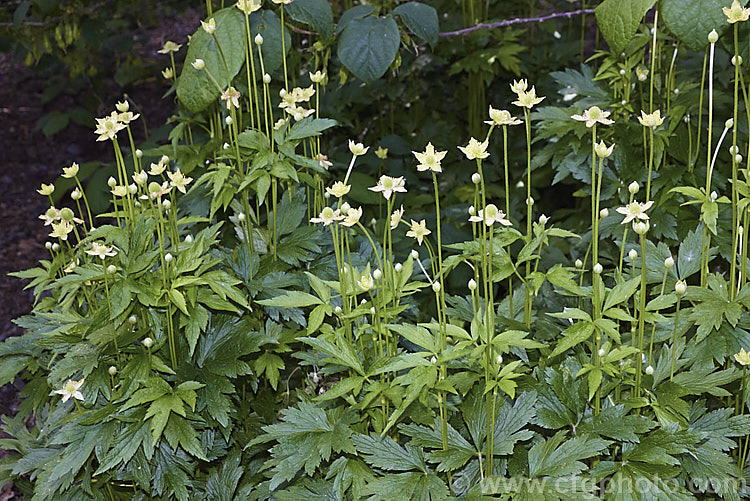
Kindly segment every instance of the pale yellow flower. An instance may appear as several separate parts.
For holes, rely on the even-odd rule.
[[[117,112],[112,112],[110,115],[103,118],[96,118],[97,125],[95,131],[95,133],[99,135],[97,141],[111,140],[114,139],[119,131],[125,128],[125,125],[121,123]]]
[[[162,174],[166,168],[166,166],[161,162],[157,163],[151,163],[150,166],[149,174],[153,176],[158,176]]]
[[[316,159],[319,163],[320,166],[326,170],[331,166],[332,166],[332,162],[329,161],[327,156],[321,153],[317,155]]]
[[[514,93],[519,94],[524,91],[528,88],[528,84],[526,79],[522,79],[519,81],[515,81],[510,85],[511,89]]]
[[[43,196],[48,196],[52,194],[54,192],[55,188],[53,184],[42,184],[40,188],[36,191]]]
[[[170,80],[174,77],[174,73],[172,68],[171,67],[167,67],[161,72],[164,78],[168,80]]]
[[[375,155],[379,158],[383,160],[387,159],[388,153],[388,148],[385,148],[381,146],[379,146],[375,152]]]
[[[429,142],[424,152],[412,152],[418,161],[417,170],[421,172],[429,170],[438,173],[442,172],[441,163],[448,151],[435,151],[434,146]]]
[[[376,186],[368,188],[369,190],[382,193],[385,199],[389,200],[391,196],[394,192],[407,192],[405,185],[405,181],[403,177],[394,178],[389,176],[384,175],[380,177]]]
[[[113,257],[117,255],[117,251],[114,247],[108,246],[99,242],[94,241],[91,248],[85,251],[88,254],[93,256],[98,257],[103,260],[107,257]]]
[[[660,110],[655,110],[652,114],[647,114],[642,109],[641,116],[637,118],[641,125],[649,127],[655,127],[661,125],[665,119],[660,115]]]
[[[472,137],[468,145],[464,147],[459,146],[458,149],[462,151],[466,155],[467,159],[472,160],[479,158],[479,159],[483,159],[488,157],[487,148],[489,143],[488,139],[480,143],[478,140]]]
[[[363,143],[356,143],[352,140],[348,140],[348,145],[350,152],[355,156],[360,156],[366,154],[370,147],[364,147]]]
[[[124,197],[127,195],[128,191],[127,186],[123,185],[117,185],[112,188],[111,193],[113,196],[118,197]]]
[[[580,115],[575,114],[571,116],[572,119],[585,122],[586,127],[591,127],[598,123],[605,125],[609,125],[614,123],[614,121],[608,118],[612,114],[608,111],[603,111],[597,106],[593,106],[586,110]]]
[[[247,15],[248,15],[260,9],[261,7],[261,1],[259,0],[257,2],[254,0],[238,0],[235,6]]]
[[[615,145],[613,144],[607,147],[603,140],[594,145],[595,152],[597,156],[601,158],[605,158],[609,157],[612,153]]]
[[[733,24],[737,22],[746,21],[750,18],[750,8],[744,8],[738,0],[734,0],[730,8],[725,7],[722,9],[724,14],[727,18],[727,22],[730,24]]]
[[[166,41],[163,46],[158,52],[158,53],[163,54],[167,54],[171,52],[177,52],[182,46],[182,44],[178,44],[174,42],[170,41]]]
[[[43,220],[45,226],[50,225],[61,218],[61,211],[51,206],[46,212],[38,217],[38,218]]]
[[[629,222],[642,220],[646,222],[649,218],[646,212],[653,204],[653,201],[649,201],[645,203],[640,203],[635,201],[623,207],[620,207],[615,210],[619,213],[625,215],[625,217],[621,224],[626,224]]]
[[[430,230],[426,228],[426,221],[423,219],[418,223],[412,219],[410,225],[410,230],[406,234],[407,237],[411,237],[416,239],[420,247],[425,236],[431,234]]]
[[[489,125],[505,126],[509,126],[521,124],[522,121],[512,116],[512,114],[507,110],[501,110],[495,109],[490,106],[489,109],[489,115],[491,120],[483,122]]]
[[[201,21],[201,24],[204,31],[210,35],[214,33],[216,28],[216,23],[214,18],[212,16],[207,22]]]
[[[492,226],[495,222],[505,226],[511,226],[511,222],[505,218],[505,213],[497,208],[494,204],[488,204],[484,209],[480,209],[477,215],[471,216],[469,219],[470,222],[484,222],[488,226]]]
[[[319,83],[323,82],[326,77],[326,72],[316,71],[315,73],[309,72],[309,76],[312,82],[315,83]]]
[[[72,397],[73,398],[82,401],[85,399],[80,391],[80,389],[84,382],[84,378],[79,381],[70,380],[59,390],[55,390],[55,393],[62,395],[62,401],[65,402]]]
[[[49,235],[50,237],[55,238],[59,238],[63,240],[67,240],[68,236],[73,230],[73,226],[70,222],[66,221],[61,221],[58,223],[52,223],[51,225],[53,230]]]
[[[74,162],[70,167],[63,167],[63,176],[61,177],[68,178],[72,178],[76,176],[79,171],[79,166],[78,164]]]
[[[366,274],[361,276],[361,277],[356,283],[359,288],[366,292],[370,290],[374,285],[374,280],[371,274],[369,272]]]
[[[340,181],[336,181],[331,187],[326,188],[326,192],[335,197],[340,198],[349,193],[350,189],[351,189],[351,185],[347,185]]]
[[[537,97],[534,85],[530,90],[518,93],[518,99],[512,103],[520,107],[531,108],[545,99],[545,96]]]
[[[350,207],[347,212],[347,214],[344,218],[341,224],[348,227],[352,227],[358,223],[363,213],[362,207],[354,208]]]
[[[149,183],[148,188],[148,195],[141,195],[140,199],[149,199],[147,198],[155,199],[164,195],[168,194],[172,189],[167,181],[165,181],[160,185],[156,182]]]
[[[343,219],[343,217],[338,209],[334,210],[330,207],[325,207],[321,212],[317,218],[311,218],[309,222],[316,223],[321,223],[325,226],[329,225],[335,221],[339,221]]]
[[[735,354],[734,355],[735,360],[739,363],[744,366],[750,365],[750,354],[747,353],[744,349],[745,348],[741,348],[740,352]]]
[[[167,174],[171,182],[172,187],[174,187],[184,194],[186,191],[186,187],[191,181],[192,183],[193,178],[184,176],[178,169],[175,173],[169,172]]]
[[[404,208],[402,204],[400,209],[395,209],[393,213],[391,214],[390,219],[390,225],[391,229],[396,229],[400,223],[404,213]]]

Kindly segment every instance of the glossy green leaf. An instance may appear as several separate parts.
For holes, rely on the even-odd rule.
[[[371,82],[381,77],[395,59],[400,42],[400,36],[397,24],[392,18],[383,18],[367,17],[362,19],[355,19],[350,22],[339,38],[338,47],[338,55],[344,66],[360,79],[366,82]]]

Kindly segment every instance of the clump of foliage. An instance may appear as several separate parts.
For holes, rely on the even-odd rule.
[[[0,481],[10,480],[34,498],[163,499],[439,499],[744,498],[750,426],[748,391],[750,286],[747,282],[749,109],[741,57],[749,9],[737,0],[678,17],[676,4],[699,10],[701,1],[660,2],[652,21],[643,20],[656,0],[637,1],[625,12],[615,0],[602,1],[595,13],[610,51],[597,51],[590,66],[553,72],[537,86],[527,78],[508,79],[484,119],[461,121],[469,134],[457,145],[443,134],[452,117],[423,120],[411,140],[384,129],[382,109],[366,119],[381,125],[351,140],[334,126],[357,122],[337,107],[367,99],[352,90],[366,81],[373,103],[401,88],[403,73],[419,73],[418,56],[404,69],[399,43],[434,44],[438,36],[436,11],[424,4],[349,8],[334,28],[331,7],[323,1],[295,0],[270,10],[245,0],[209,14],[191,40],[182,70],[167,76],[179,103],[168,145],[138,150],[130,126],[139,119],[125,102],[97,122],[97,139],[112,142],[117,174],[107,182],[112,210],[92,212],[77,164],[64,168],[76,209],[54,206],[54,185],[40,187],[52,206],[41,217],[51,230],[50,259],[17,275],[30,281],[38,300],[33,312],[17,320],[28,334],[0,344],[0,384],[22,373],[25,398],[17,416],[4,418],[2,447],[13,452],[0,463]],[[439,44],[424,74],[446,68],[481,68],[487,42],[476,29],[480,51],[457,64]],[[319,40],[304,39],[313,56],[293,50],[288,18],[315,30]],[[551,191],[571,193],[570,201],[557,209]],[[328,76],[339,70],[338,87]]]

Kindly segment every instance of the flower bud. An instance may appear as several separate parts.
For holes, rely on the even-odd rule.
[[[575,264],[574,262],[575,267],[579,269],[583,267],[583,263],[581,259],[576,259]]]
[[[340,306],[336,306],[334,309],[334,313],[338,315],[340,315],[342,312],[342,308]]]
[[[526,200],[527,205],[532,205],[534,204],[534,200],[533,197],[528,197]]]
[[[481,177],[479,173],[473,173],[471,179],[473,184],[478,185],[481,181]]]
[[[708,35],[708,39],[709,43],[713,44],[717,42],[719,37],[718,34],[714,28]]]
[[[604,349],[602,348],[601,347],[598,351],[598,355],[599,357],[603,357],[606,353]]]
[[[476,210],[474,206],[472,204],[468,209],[468,213],[470,216],[474,216],[476,212]]]
[[[263,76],[263,82],[266,84],[270,84],[271,82],[271,78],[270,74],[266,73]]]
[[[169,210],[171,207],[171,201],[167,199],[166,199],[162,201],[162,204],[165,210]]]
[[[185,237],[184,241],[185,243],[190,244],[193,242],[193,238],[191,234],[190,236],[189,234]]]
[[[132,184],[131,182],[131,184],[127,186],[128,193],[131,195],[135,195],[137,193],[138,189],[136,184]]]
[[[255,36],[254,40],[255,44],[260,46],[261,45],[262,45],[264,40],[261,34],[259,33]]]
[[[72,221],[74,219],[74,215],[73,211],[69,208],[66,207],[62,209],[61,208],[60,215],[61,220],[68,222]]]
[[[47,242],[45,243],[45,247],[47,250],[51,250],[52,248],[52,242]]]
[[[400,273],[402,271],[403,267],[404,266],[400,263],[396,263],[394,267],[394,270],[398,273]]]
[[[77,188],[75,188],[71,193],[71,199],[75,201],[79,200],[82,196],[82,195],[79,189]]]
[[[633,223],[633,228],[636,233],[640,235],[644,235],[648,231],[649,227],[650,227],[648,222],[641,221]]]
[[[631,261],[635,261],[636,258],[637,260],[638,254],[638,253],[635,249],[631,249],[628,254],[628,258],[629,257]]]
[[[131,325],[135,325],[137,322],[137,317],[134,315],[130,315],[128,318],[128,323]]]
[[[375,280],[380,280],[382,277],[382,271],[379,269],[375,269],[377,270],[374,270],[372,275]]]
[[[639,186],[637,182],[635,181],[633,181],[628,187],[630,194],[635,195],[639,190]]]
[[[139,159],[141,159],[143,155],[143,151],[140,149],[136,149],[135,152],[135,156]]]
[[[52,244],[52,251],[57,252],[60,250],[60,247],[59,243],[56,242]]]
[[[710,195],[710,198],[712,202],[715,202],[717,200],[718,196],[717,192],[716,191],[712,191]]]
[[[667,257],[664,262],[665,268],[670,269],[674,264],[674,260],[672,256]]]
[[[525,185],[523,181],[521,180],[519,180],[516,185],[516,188],[523,188]]]
[[[371,315],[375,315],[376,313],[376,311],[374,307],[371,307],[369,311]]]
[[[246,218],[244,212],[240,212],[237,216],[238,221],[240,222],[244,222]]]
[[[731,59],[732,66],[733,65],[737,65],[737,61],[740,66],[741,66],[743,62],[742,56],[733,56]],[[738,57],[738,60],[736,60],[736,57]]]
[[[436,281],[432,283],[432,290],[436,293],[438,293],[440,291],[441,287],[439,282]]]
[[[149,349],[153,346],[154,342],[152,338],[148,337],[147,337],[143,339],[142,344],[148,349]]]
[[[111,275],[116,273],[117,269],[115,265],[109,265],[106,270],[108,275],[109,274]]]
[[[476,290],[477,286],[477,285],[476,281],[473,278],[468,281],[468,288],[472,291]]]
[[[675,291],[679,297],[680,296],[681,296],[686,292],[687,286],[685,282],[681,280],[681,281],[676,282],[675,287]]]
[[[650,365],[646,367],[645,372],[648,375],[652,375],[654,371],[654,368]]]
[[[593,272],[596,274],[601,274],[603,270],[602,264],[596,263],[593,268]]]
[[[543,225],[544,225],[548,222],[549,218],[546,215],[542,214],[539,218],[539,223]]]
[[[129,109],[129,104],[127,100],[123,102],[117,102],[115,106],[117,110],[118,111],[124,113],[128,111]]]
[[[117,181],[113,178],[115,177],[110,176],[107,181],[107,185],[111,188],[113,188],[117,185]]]
[[[412,249],[411,252],[411,257],[416,260],[417,259],[419,259],[419,254],[417,250],[416,249]]]
[[[625,69],[620,69],[619,72],[620,75],[623,76],[626,74],[626,73]]]
[[[110,376],[114,376],[118,373],[118,369],[114,366],[110,366],[108,369],[108,373]]]
[[[204,69],[205,67],[205,63],[203,59],[198,58],[194,61],[191,64],[194,69],[200,71]]]
[[[231,125],[233,122],[233,120],[231,116],[227,116],[225,119],[226,126],[227,125]]]
[[[164,257],[164,261],[167,263],[170,263],[173,259],[173,255],[170,253],[166,253]]]
[[[730,118],[725,121],[725,127],[726,129],[730,129],[733,127],[734,123],[734,122],[733,118]]]
[[[603,219],[608,217],[609,213],[608,209],[606,208],[604,208],[600,210],[600,218]]]
[[[348,203],[349,202],[344,202],[341,206],[341,212],[346,215],[351,207]]]

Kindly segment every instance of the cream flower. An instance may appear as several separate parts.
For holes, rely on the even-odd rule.
[[[53,230],[49,235],[50,237],[55,238],[59,238],[63,240],[67,240],[68,236],[73,230],[73,226],[70,222],[66,221],[62,221],[60,222],[51,224]]]
[[[416,152],[412,152],[418,161],[417,170],[421,172],[429,170],[439,173],[442,172],[441,162],[447,153],[447,151],[436,151],[431,143],[428,143],[424,152],[420,153]]]
[[[85,379],[81,379],[80,381],[68,380],[61,390],[55,390],[55,393],[62,395],[62,401],[65,402],[72,397],[73,398],[82,401],[85,399],[80,391],[80,389],[83,384]]]
[[[727,19],[728,24],[733,24],[737,22],[746,21],[750,18],[750,8],[744,8],[738,0],[734,0],[730,8],[724,7],[722,10]]]
[[[371,274],[369,272],[365,275],[362,275],[360,279],[356,283],[358,287],[364,291],[369,291],[374,285],[374,280]]]
[[[514,93],[519,94],[524,91],[528,88],[528,84],[526,79],[522,79],[519,81],[515,81],[510,85],[511,89]]]
[[[200,58],[196,58],[191,64],[194,69],[199,71],[204,69],[205,67],[205,61]]]
[[[156,182],[149,183],[148,188],[148,195],[143,195],[139,198],[143,199],[147,199],[149,198],[154,199],[162,196],[168,194],[171,190],[169,183],[165,181],[160,185]]]
[[[240,96],[240,92],[235,89],[235,88],[231,86],[221,93],[221,100],[226,101],[227,110],[231,110],[232,105],[233,106],[238,109],[240,108],[239,100]]]
[[[488,226],[492,226],[495,222],[505,226],[511,226],[511,222],[505,218],[505,213],[497,208],[494,204],[488,204],[484,209],[480,209],[477,215],[471,216],[469,219],[470,222],[484,222]]]
[[[252,0],[238,0],[235,6],[247,15],[248,15],[260,9],[261,8],[261,4],[260,0],[256,1]]]
[[[63,167],[63,176],[61,177],[68,178],[72,178],[76,176],[79,171],[79,166],[78,164],[74,162],[70,167]]]
[[[140,114],[133,114],[133,113],[129,111],[125,111],[118,114],[117,118],[121,124],[126,125],[138,118],[139,118]]]
[[[369,149],[369,147],[364,147],[363,143],[356,143],[352,140],[349,140],[348,144],[350,152],[355,156],[365,155]]]
[[[649,127],[653,127],[661,125],[665,119],[660,115],[660,110],[655,110],[652,114],[647,114],[642,109],[641,116],[637,118],[641,125]]]
[[[167,54],[171,52],[177,52],[182,46],[182,44],[178,44],[174,42],[170,41],[166,41],[163,46],[161,50],[156,51],[161,54]]]
[[[340,198],[349,193],[350,189],[351,189],[351,185],[347,185],[340,181],[336,181],[331,187],[326,188],[326,192],[335,197]]]
[[[735,360],[739,363],[744,366],[750,365],[750,354],[747,353],[744,349],[745,348],[741,348],[740,352],[735,354],[734,355]]]
[[[157,176],[161,175],[164,171],[166,167],[165,164],[160,161],[159,163],[151,163],[150,165],[150,169],[148,173],[153,176]]]
[[[325,226],[329,225],[335,221],[339,221],[343,219],[343,217],[338,209],[334,210],[330,207],[325,207],[321,212],[317,218],[311,218],[309,222],[316,223],[321,223]]]
[[[208,20],[208,22],[201,21],[201,24],[204,31],[210,35],[214,33],[216,28],[216,23],[214,18],[213,17]]]
[[[635,201],[623,207],[620,207],[615,210],[619,213],[625,215],[625,217],[621,224],[627,224],[628,222],[642,220],[647,221],[649,218],[646,212],[653,204],[653,201],[649,201],[645,203],[640,203]]]
[[[375,152],[375,154],[378,158],[383,160],[387,159],[388,153],[388,148],[385,148],[381,146],[379,146]]]
[[[406,193],[407,191],[405,187],[405,181],[403,177],[394,178],[389,176],[383,175],[380,178],[376,186],[368,188],[370,191],[379,192],[383,195],[386,200],[389,200],[391,196],[394,192],[402,192]]]
[[[605,125],[609,125],[614,123],[614,121],[608,118],[612,114],[608,111],[603,111],[597,106],[593,106],[586,110],[580,115],[575,114],[571,116],[572,119],[585,122],[586,127],[591,127],[598,123]]]
[[[472,137],[468,145],[464,147],[459,146],[458,149],[462,151],[466,155],[467,159],[472,160],[477,158],[482,159],[486,158],[490,155],[486,151],[489,143],[488,140],[480,143],[478,140]]]
[[[607,147],[603,140],[594,145],[595,152],[597,156],[601,158],[605,158],[609,157],[612,153],[615,145],[613,144]]]
[[[117,185],[112,188],[111,193],[113,196],[118,197],[124,197],[128,194],[128,190],[127,186],[123,185]]]
[[[347,214],[341,224],[348,227],[352,227],[358,223],[363,213],[362,207],[354,208],[350,207],[347,211]]]
[[[319,83],[323,82],[326,77],[326,72],[316,71],[315,73],[309,72],[309,76],[312,82],[315,83]]]
[[[186,187],[191,181],[192,183],[193,178],[184,176],[178,169],[175,173],[169,172],[167,174],[171,182],[172,187],[174,187],[184,194],[186,191]]]
[[[523,92],[518,93],[518,100],[513,102],[516,106],[528,108],[530,109],[537,104],[543,101],[546,97],[537,97],[534,85],[530,90]]]
[[[390,219],[390,229],[396,229],[400,223],[404,213],[404,208],[402,204],[400,209],[395,209],[393,213],[391,214]]]
[[[103,244],[99,242],[94,241],[91,248],[85,251],[88,254],[93,256],[98,257],[103,260],[107,257],[113,257],[117,254],[117,250],[113,247],[108,246]]]
[[[96,141],[103,141],[108,139],[113,140],[119,131],[125,128],[125,125],[120,122],[118,113],[113,111],[110,115],[103,118],[96,118],[97,126],[94,132],[99,135]]]
[[[423,219],[418,223],[412,219],[410,225],[410,230],[406,234],[407,237],[411,237],[416,239],[420,247],[425,236],[431,234],[430,230],[426,228],[426,221]]]
[[[40,189],[37,190],[38,193],[45,196],[49,196],[50,195],[54,192],[55,188],[53,184],[42,184],[40,188]]]
[[[46,212],[38,217],[38,218],[43,220],[45,226],[50,225],[61,218],[61,211],[51,206]]]
[[[315,159],[316,160],[317,160],[320,166],[326,170],[328,170],[329,167],[333,165],[332,162],[329,161],[327,156],[321,153],[320,154],[319,153]]]
[[[512,116],[510,112],[506,110],[498,110],[491,107],[490,105],[489,110],[489,115],[491,120],[483,122],[489,125],[505,126],[510,125],[517,125],[522,123],[522,121]]]
[[[170,67],[166,67],[161,73],[165,79],[169,80],[173,79],[174,75],[173,69]]]

